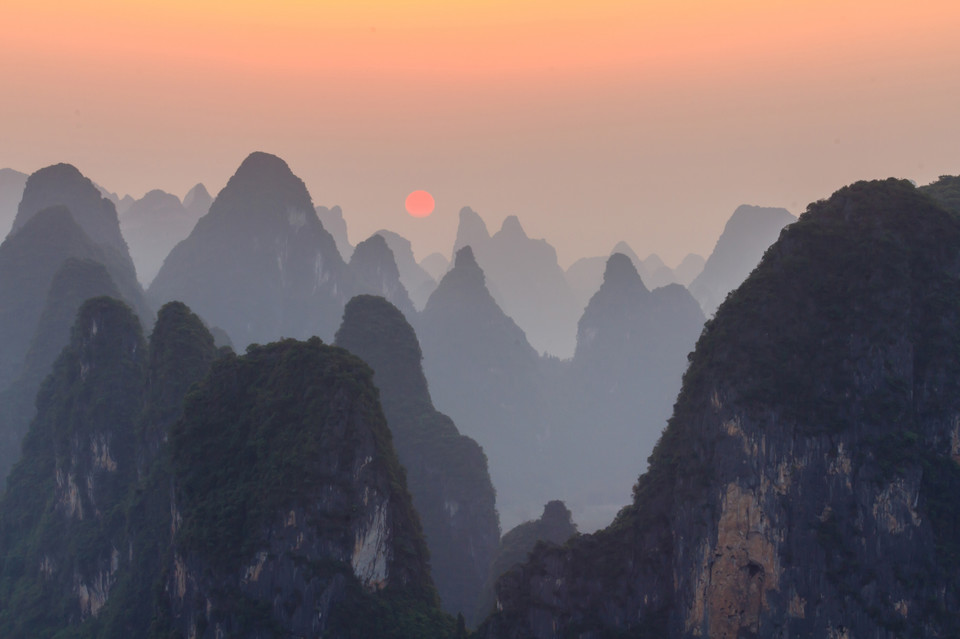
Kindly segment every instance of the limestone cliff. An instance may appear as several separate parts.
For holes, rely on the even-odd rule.
[[[787,228],[747,281],[721,306],[699,340],[672,417],[634,491],[634,500],[607,529],[577,538],[566,547],[539,549],[527,564],[508,573],[497,585],[499,611],[484,628],[487,637],[630,636],[673,637],[854,637],[953,636],[960,633],[960,502],[960,341],[960,221],[903,181],[857,183],[810,207],[797,223]]]
[[[362,358],[374,369],[374,381],[379,389],[384,412],[396,446],[398,458],[406,470],[413,503],[421,519],[431,558],[432,574],[445,610],[453,614],[463,613],[468,624],[474,625],[478,598],[496,549],[500,533],[494,493],[484,452],[475,441],[459,433],[453,421],[433,407],[421,364],[421,350],[413,329],[398,309],[382,298],[367,295],[354,297],[347,305],[336,343]],[[360,253],[363,242],[354,254]]]
[[[79,311],[69,345],[61,354],[38,396],[38,413],[25,440],[23,457],[10,475],[7,492],[0,504],[0,582],[0,635],[12,637],[45,637],[99,615],[108,599],[128,550],[118,505],[123,502],[135,476],[134,451],[136,445],[135,426],[140,409],[147,351],[138,321],[129,308],[112,298],[90,299]]]
[[[166,574],[162,609],[169,612],[166,622],[177,635],[196,637],[265,637],[269,636],[386,637],[438,636],[453,628],[435,606],[436,596],[429,575],[426,548],[367,366],[346,351],[326,346],[315,338],[304,343],[290,340],[250,349],[244,357],[228,356],[217,361],[207,379],[187,399],[183,416],[171,432],[170,443],[175,487],[172,504],[174,535],[173,553]]]

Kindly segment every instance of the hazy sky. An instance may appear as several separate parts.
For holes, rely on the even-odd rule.
[[[531,237],[545,237],[557,247],[563,266],[583,255],[603,254],[623,238],[642,256],[656,251],[672,266],[691,250],[706,255],[738,203],[788,207],[794,213],[851,180],[892,176],[929,182],[941,174],[960,174],[960,2],[826,1],[597,0],[580,2],[507,0],[315,0],[256,2],[106,0],[62,2],[5,2],[0,23],[0,165],[27,172],[65,160],[108,189],[137,196],[156,187],[181,195],[200,180],[215,194],[251,150],[277,153],[307,183],[316,204],[343,206],[353,243],[384,226],[410,237],[419,256],[451,249],[458,209],[469,204],[495,229],[506,215],[517,213]],[[404,198],[415,188],[431,191],[438,206],[432,217],[415,221],[404,213]]]

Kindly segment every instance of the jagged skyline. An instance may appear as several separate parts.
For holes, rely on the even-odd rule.
[[[960,166],[960,132],[947,125],[960,104],[960,46],[952,33],[960,8],[945,2],[809,2],[798,6],[738,1],[551,3],[465,2],[453,7],[430,0],[270,4],[117,3],[98,0],[75,5],[46,1],[8,7],[0,32],[1,80],[8,91],[0,110],[0,164],[28,173],[63,160],[112,191],[139,197],[155,187],[181,196],[199,181],[215,196],[240,160],[255,149],[280,155],[302,176],[318,205],[343,207],[354,243],[385,227],[411,239],[418,257],[450,248],[460,207],[472,206],[494,230],[509,215],[518,215],[531,237],[545,237],[556,246],[563,267],[584,256],[604,254],[624,239],[642,256],[656,251],[672,267],[689,251],[707,256],[731,212],[741,204],[781,206],[798,215],[808,203],[853,180],[897,176],[928,183]],[[421,187],[436,196],[438,210],[427,220],[411,220],[403,211],[404,196]]]

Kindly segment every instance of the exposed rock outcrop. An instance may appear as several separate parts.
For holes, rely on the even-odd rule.
[[[479,445],[470,438],[460,434],[452,420],[434,409],[421,364],[421,350],[413,329],[396,307],[380,297],[357,296],[346,305],[343,323],[337,334],[337,343],[360,357],[374,369],[374,378],[400,461],[406,470],[413,503],[420,516],[431,558],[432,572],[444,609],[452,614],[463,613],[469,626],[474,624],[478,598],[496,549],[500,533],[493,488],[487,468],[487,459]]]
[[[315,337],[306,343],[290,340],[250,349],[245,356],[220,358],[198,390],[189,396],[182,418],[171,433],[171,453],[174,475],[174,551],[165,582],[171,627],[184,636],[208,637],[229,636],[256,637],[275,632],[297,636],[413,636],[408,625],[416,618],[425,636],[434,636],[450,624],[434,606],[436,596],[429,575],[426,548],[367,366],[344,350],[325,346]]]
[[[960,221],[901,180],[854,184],[811,206],[798,222],[788,227],[745,283],[721,306],[699,340],[671,419],[634,491],[634,501],[609,528],[561,547],[536,550],[529,563],[508,573],[497,585],[499,611],[484,629],[488,637],[599,636],[623,632],[661,637],[948,636],[960,633],[958,564],[960,467],[955,446],[960,418]]]

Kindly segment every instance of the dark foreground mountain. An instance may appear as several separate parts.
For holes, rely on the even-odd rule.
[[[240,349],[251,343],[265,343],[282,337],[305,338],[316,334],[330,339],[338,326],[345,301],[351,296],[353,290],[343,261],[330,234],[321,225],[305,185],[280,158],[259,151],[247,157],[187,238],[174,247],[148,290],[155,303],[177,300],[185,302],[210,324],[224,329]]]
[[[40,392],[39,409],[0,506],[0,635],[7,637],[260,637],[281,635],[347,637],[453,637],[456,624],[438,610],[428,571],[426,551],[366,365],[341,349],[290,340],[254,349],[240,358],[228,352],[217,360],[212,338],[198,318],[177,302],[161,309],[148,349],[135,316],[120,301],[97,297],[81,307],[70,340]],[[184,392],[208,373],[183,404]]]
[[[565,542],[577,533],[577,528],[572,519],[572,514],[562,501],[554,500],[546,504],[541,517],[518,525],[503,535],[489,572],[489,579],[484,590],[480,606],[480,617],[484,618],[495,611],[495,599],[494,586],[496,579],[514,566],[526,561],[530,552],[540,543],[561,544]]]
[[[608,529],[573,540],[567,547],[538,549],[527,564],[508,573],[497,585],[500,610],[484,628],[488,637],[625,636],[678,637],[853,637],[956,636],[960,629],[960,429],[960,279],[960,221],[902,180],[853,184],[810,206],[798,222],[787,228],[746,282],[721,306],[699,340],[668,427],[634,489],[634,500]]]
[[[463,613],[468,624],[474,625],[478,599],[497,546],[500,532],[493,488],[487,468],[487,459],[479,445],[470,438],[460,434],[452,420],[434,409],[421,364],[421,350],[413,329],[397,308],[382,298],[364,295],[353,298],[347,305],[336,343],[362,358],[374,369],[374,378],[400,462],[404,466],[414,505],[420,517],[431,558],[432,574],[445,610],[453,614]]]
[[[920,191],[931,197],[947,210],[960,215],[960,176],[940,176],[937,181],[919,188]]]
[[[741,205],[733,213],[699,275],[689,285],[689,290],[700,304],[706,316],[711,316],[729,292],[738,287],[758,263],[764,252],[776,239],[783,227],[797,219],[785,209],[745,205]]]

